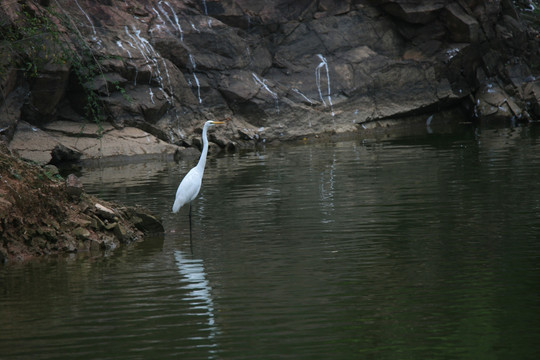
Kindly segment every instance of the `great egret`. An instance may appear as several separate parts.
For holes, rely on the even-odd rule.
[[[192,202],[198,194],[200,190],[205,167],[208,149],[207,131],[212,126],[225,123],[222,121],[216,121],[210,120],[204,123],[202,134],[203,147],[201,155],[197,165],[188,172],[181,182],[177,190],[175,200],[171,211],[176,214],[182,206],[189,202],[190,206],[189,214],[190,220],[190,229],[191,227],[191,222]]]

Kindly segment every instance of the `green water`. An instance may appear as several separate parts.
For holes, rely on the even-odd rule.
[[[540,347],[540,146],[533,127],[405,138],[383,142],[350,141],[328,144],[285,145],[242,154],[225,155],[208,160],[203,187],[193,209],[193,239],[189,238],[187,207],[174,216],[170,211],[177,185],[191,164],[156,162],[84,169],[81,177],[88,191],[107,199],[145,206],[163,218],[166,233],[108,255],[82,254],[61,259],[47,259],[0,267],[0,359],[504,359],[539,359]]]

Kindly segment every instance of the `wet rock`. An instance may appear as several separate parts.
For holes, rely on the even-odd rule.
[[[10,149],[17,152],[22,158],[44,165],[49,163],[52,158],[51,153],[55,146],[59,145],[59,142],[42,130],[25,122],[21,121],[17,125],[17,129],[9,145]]]
[[[191,147],[187,148],[177,149],[174,154],[174,161],[177,162],[188,160],[194,160],[200,157],[201,153],[199,150],[193,147]]]
[[[101,243],[97,241],[91,241],[89,242],[88,243],[88,249],[93,252],[96,252],[102,249],[101,247]]]
[[[434,1],[426,4],[425,2],[415,2],[400,0],[383,1],[382,4],[385,10],[389,13],[409,23],[418,23],[423,24],[431,22],[435,19],[439,12],[444,8],[445,2],[443,1]]]
[[[113,228],[112,230],[116,238],[121,242],[125,241],[126,238],[127,240],[127,232],[125,228],[121,225],[117,223]]]
[[[105,223],[97,216],[95,215],[91,217],[91,222],[90,226],[95,230],[97,230],[99,231],[105,228]]]
[[[468,14],[466,12],[459,3],[453,3],[446,6],[446,24],[450,30],[452,36],[452,40],[456,42],[475,43],[482,39],[483,35],[481,31],[480,25],[477,20]]]
[[[536,80],[531,71],[528,65],[521,63],[515,64],[509,64],[505,67],[505,71],[506,75],[510,81],[511,85],[516,89],[528,83],[532,82]]]
[[[159,219],[145,211],[141,211],[140,209],[135,208],[131,216],[131,220],[138,229],[146,233],[160,233],[164,231],[164,228],[162,223]]]
[[[53,162],[58,165],[75,160],[98,159],[104,157],[141,155],[146,156],[154,155],[159,156],[170,154],[172,156],[178,147],[165,142],[143,130],[132,127],[117,129],[109,124],[81,123],[66,121],[58,121],[48,124],[42,129],[38,128],[26,123],[20,123],[10,145],[10,149],[17,151],[24,158],[43,164]]]
[[[67,194],[74,199],[79,199],[81,195],[84,191],[82,182],[80,180],[77,176],[73,174],[69,174],[66,179],[65,181],[66,189]]]
[[[111,223],[105,223],[104,228],[106,230],[111,231],[115,229],[117,227],[118,223],[117,222],[113,222]]]
[[[73,242],[68,242],[63,246],[62,251],[66,253],[76,253],[78,250],[77,244]]]
[[[254,140],[258,141],[263,139],[263,135],[264,129],[263,127],[259,128],[241,128],[237,130],[240,139],[246,140],[250,140],[250,141]]]
[[[287,0],[255,1],[158,2],[147,0],[132,0],[128,5],[107,1],[89,1],[80,7],[73,1],[57,0],[67,16],[87,25],[80,28],[86,49],[99,63],[85,62],[88,71],[97,66],[100,71],[79,84],[65,80],[76,77],[70,64],[44,66],[33,81],[17,79],[17,72],[10,71],[0,78],[6,99],[12,99],[9,122],[0,120],[0,134],[12,140],[13,148],[20,149],[25,157],[46,161],[50,151],[59,143],[82,153],[81,159],[148,153],[174,153],[176,148],[167,147],[165,143],[188,145],[203,120],[229,114],[253,127],[265,127],[267,141],[293,139],[299,136],[354,131],[353,123],[431,113],[436,109],[469,104],[469,94],[479,92],[487,82],[477,80],[479,71],[498,81],[508,94],[522,97],[523,70],[505,66],[511,63],[534,64],[539,54],[539,33],[524,20],[512,1],[436,1],[428,2],[401,0],[367,1],[291,1]],[[88,94],[97,96],[103,112],[93,136],[83,129],[79,134],[63,131],[68,127],[56,119],[80,120],[93,97]],[[231,126],[218,135],[215,142],[222,147],[234,147],[257,142],[257,137],[248,135],[240,144],[237,129]],[[11,2],[0,9],[7,26],[16,25],[21,4]],[[121,132],[129,128],[136,128],[152,136],[149,141]],[[20,120],[27,120],[37,129],[29,132]],[[513,103],[526,108],[521,97]],[[507,106],[512,113],[516,112],[513,104]],[[77,44],[66,43],[65,49]],[[17,92],[26,96],[11,96]]]
[[[85,240],[90,240],[90,231],[83,227],[79,227],[73,230],[73,235],[77,238],[84,241]]]
[[[260,91],[260,86],[258,87],[254,86],[255,76],[252,72],[239,70],[230,72],[227,76],[223,76],[219,85],[220,91],[228,102],[230,104],[237,107],[241,111],[241,105],[246,105],[246,103],[254,98]]]
[[[40,69],[39,73],[35,78],[31,84],[30,95],[26,100],[22,108],[21,119],[31,124],[38,126],[55,119],[58,106],[66,91],[69,75],[70,67],[66,64],[47,63]]]
[[[51,158],[50,163],[55,165],[79,161],[81,157],[82,153],[79,151],[67,147],[59,142],[53,149],[51,153]]]
[[[536,119],[540,117],[540,81],[535,81],[533,82],[527,83],[524,87],[523,91],[525,99],[529,102],[531,111],[535,115]]]
[[[322,0],[318,2],[318,10],[317,8],[319,14],[322,12],[325,16],[331,16],[343,14],[348,13],[351,9],[351,0]],[[317,12],[316,14],[313,16],[317,16]]]
[[[84,214],[81,214],[80,217],[79,217],[72,219],[71,220],[72,224],[79,227],[86,228],[90,227],[93,223],[91,218],[88,216]]]
[[[117,215],[114,210],[98,203],[94,204],[96,213],[101,219],[105,219],[109,221],[116,221],[117,217]]]
[[[105,250],[109,251],[114,250],[120,246],[119,240],[118,240],[113,237],[105,237],[100,244],[100,248],[103,250]]]
[[[208,147],[208,154],[209,154],[213,155],[218,153],[221,152],[222,148],[214,142],[209,140]],[[197,148],[202,149],[202,143],[201,139],[197,137],[193,139],[192,144],[197,147]]]
[[[0,247],[0,263],[6,263],[8,260],[8,254],[7,250],[2,247],[1,249]]]
[[[96,92],[103,96],[108,96],[119,88],[123,88],[128,84],[128,80],[124,78],[118,73],[112,72],[114,73],[104,73],[97,76],[91,81],[84,84],[84,85],[88,90]]]
[[[487,83],[477,95],[477,116],[484,122],[507,120],[513,118],[522,116],[522,110],[508,94],[496,83]]]

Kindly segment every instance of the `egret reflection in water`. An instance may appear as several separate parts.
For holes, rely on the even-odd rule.
[[[206,272],[202,260],[190,258],[181,251],[177,250],[174,254],[179,273],[183,277],[181,288],[188,291],[185,299],[193,311],[190,315],[203,317],[207,317],[206,323],[208,327],[202,330],[209,331],[208,339],[211,347],[218,346],[212,341],[218,332],[215,322],[214,307],[212,296],[212,289],[206,277]]]

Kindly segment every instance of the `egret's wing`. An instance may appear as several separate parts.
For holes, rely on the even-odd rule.
[[[177,190],[176,195],[175,201],[173,205],[173,212],[175,213],[185,204],[193,200],[198,194],[200,190],[202,179],[202,175],[196,168],[192,168],[186,175],[181,182]]]

